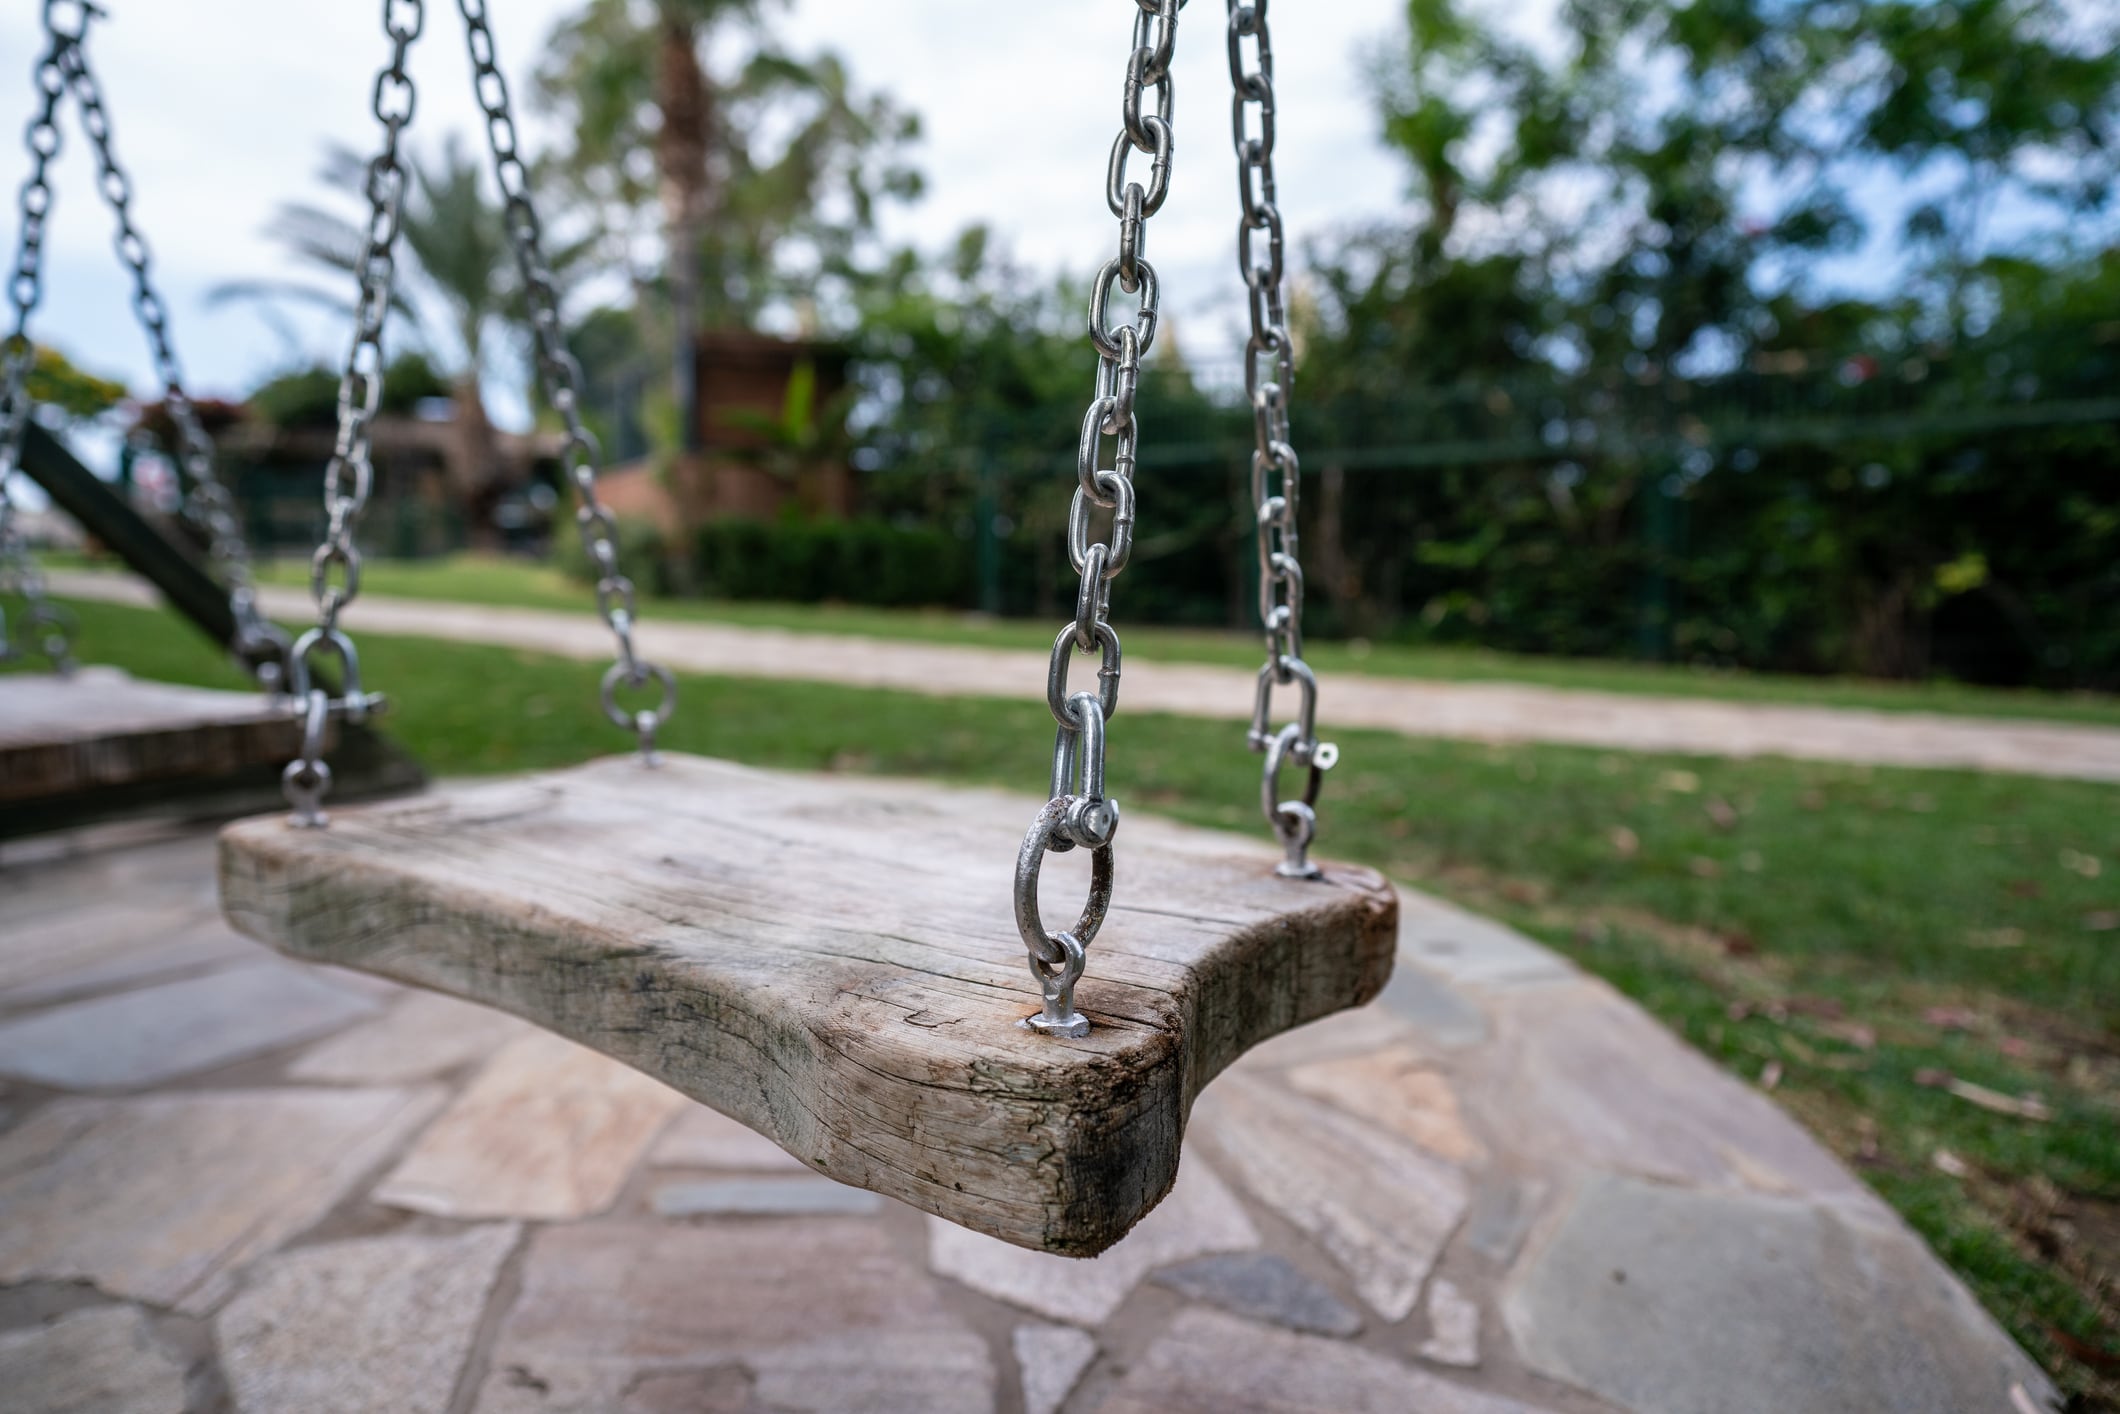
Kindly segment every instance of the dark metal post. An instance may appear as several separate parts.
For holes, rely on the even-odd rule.
[[[139,575],[154,585],[175,609],[218,644],[232,651],[237,632],[226,588],[214,579],[189,550],[162,533],[109,484],[94,475],[50,432],[32,421],[25,430],[21,469],[51,496],[54,503]]]

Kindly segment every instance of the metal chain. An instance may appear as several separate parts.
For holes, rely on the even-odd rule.
[[[1232,133],[1237,160],[1241,213],[1237,235],[1237,258],[1246,286],[1250,328],[1244,361],[1246,390],[1253,414],[1256,441],[1250,464],[1260,570],[1260,610],[1268,655],[1259,675],[1253,716],[1247,736],[1252,751],[1265,753],[1261,806],[1286,855],[1277,872],[1292,877],[1314,877],[1320,872],[1307,856],[1316,831],[1315,807],[1324,772],[1336,764],[1338,748],[1315,737],[1317,678],[1302,657],[1303,576],[1298,554],[1299,462],[1290,440],[1288,407],[1293,381],[1293,351],[1283,301],[1284,233],[1277,205],[1273,158],[1276,106],[1266,0],[1228,0],[1227,52],[1232,84]],[[1276,731],[1271,726],[1274,688],[1293,684],[1299,689],[1297,719]],[[1301,800],[1282,800],[1280,774],[1289,762],[1309,772]],[[1267,241],[1262,261],[1254,239],[1262,233]]]
[[[322,481],[327,528],[311,562],[311,590],[317,609],[317,624],[295,642],[289,656],[292,696],[306,723],[302,752],[284,771],[283,784],[297,827],[320,827],[329,822],[320,806],[332,779],[324,754],[326,724],[334,712],[356,723],[381,704],[381,698],[362,693],[355,645],[337,621],[359,594],[361,562],[356,531],[372,490],[371,428],[383,394],[383,333],[392,300],[400,209],[408,178],[400,156],[400,137],[416,109],[416,90],[406,68],[409,51],[424,26],[424,0],[382,0],[382,24],[392,48],[372,90],[371,109],[384,134],[380,150],[367,166],[364,187],[370,210],[356,272],[359,283],[354,334],[339,388],[337,438]],[[335,699],[314,683],[310,657],[320,653],[338,659],[341,695]]]
[[[1057,724],[1048,802],[1032,825],[1018,855],[1014,891],[1015,916],[1045,1005],[1023,1024],[1046,1035],[1086,1036],[1090,1023],[1073,1008],[1073,991],[1085,968],[1085,954],[1107,914],[1113,887],[1113,842],[1119,822],[1119,804],[1105,795],[1107,724],[1116,711],[1122,659],[1120,640],[1108,620],[1111,587],[1130,559],[1135,524],[1136,406],[1141,362],[1153,344],[1159,310],[1158,276],[1144,254],[1147,222],[1166,202],[1171,174],[1174,82],[1170,67],[1181,0],[1131,0],[1135,13],[1122,97],[1122,127],[1111,148],[1106,177],[1106,203],[1120,224],[1118,254],[1101,267],[1091,287],[1087,330],[1098,357],[1091,401],[1081,424],[1067,536],[1070,562],[1080,577],[1074,618],[1055,638],[1049,665],[1046,701]],[[1092,850],[1092,879],[1087,903],[1073,928],[1053,933],[1041,921],[1037,889],[1043,856],[1080,847]],[[1098,654],[1098,689],[1069,692],[1067,676],[1075,651]],[[1114,327],[1110,309],[1114,287],[1137,301],[1131,318]],[[1147,184],[1128,176],[1129,161],[1137,153],[1149,158]],[[1092,540],[1092,510],[1109,512],[1108,539]],[[1104,441],[1111,439],[1111,464],[1103,466]]]
[[[224,578],[236,627],[235,655],[269,692],[283,688],[288,636],[259,613],[250,557],[235,502],[217,474],[215,449],[189,396],[168,329],[167,308],[152,281],[150,250],[131,217],[132,183],[116,157],[108,112],[79,34],[59,50],[59,61],[72,90],[98,166],[98,185],[117,222],[113,246],[133,279],[132,303],[164,389],[164,402],[176,427],[179,455],[187,481],[181,512],[206,535],[210,557]]]
[[[42,650],[59,673],[71,671],[70,626],[66,615],[44,597],[42,579],[15,524],[16,510],[8,487],[18,466],[32,406],[26,383],[35,358],[35,348],[28,335],[29,319],[42,298],[41,263],[44,229],[53,201],[47,172],[62,143],[54,118],[66,85],[61,60],[67,42],[54,32],[34,71],[41,102],[24,133],[31,169],[18,194],[21,224],[16,261],[8,286],[14,326],[0,352],[0,593],[10,589],[26,602],[18,633],[11,638],[4,614],[0,614],[0,662]]]
[[[504,201],[504,223],[513,248],[536,340],[535,357],[543,395],[565,424],[567,470],[580,498],[576,519],[581,542],[597,574],[595,594],[598,611],[617,642],[617,655],[600,682],[600,699],[607,717],[617,726],[635,731],[644,762],[654,765],[656,732],[675,710],[676,682],[669,669],[638,655],[632,635],[637,619],[636,587],[617,565],[617,524],[596,493],[601,448],[580,417],[580,367],[565,345],[555,279],[542,251],[542,226],[531,200],[529,172],[521,156],[509,94],[483,0],[457,0],[475,73],[475,94],[483,110],[496,179]],[[653,681],[659,690],[655,705],[629,711],[618,702],[619,687],[639,690]]]

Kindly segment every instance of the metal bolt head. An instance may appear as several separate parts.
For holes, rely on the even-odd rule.
[[[1085,1037],[1089,1034],[1091,1024],[1088,1019],[1077,1012],[1070,1010],[1057,1019],[1049,1016],[1044,1010],[1026,1017],[1018,1023],[1020,1027],[1048,1036],[1073,1039]]]

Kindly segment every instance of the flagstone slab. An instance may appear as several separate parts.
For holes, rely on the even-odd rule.
[[[1429,1065],[1420,1051],[1410,1047],[1397,1046],[1360,1056],[1312,1063],[1292,1069],[1285,1078],[1291,1087],[1411,1141],[1431,1153],[1457,1164],[1478,1164],[1485,1159],[1485,1150],[1465,1125],[1456,1094],[1446,1077]]]
[[[374,1003],[292,964],[266,956],[204,975],[64,1005],[0,1023],[0,1072],[70,1090],[134,1089],[215,1068],[328,1033],[375,1011]]]
[[[535,1370],[515,1364],[493,1373],[484,1383],[475,1414],[769,1414],[757,1401],[755,1376],[741,1364],[729,1363],[707,1367],[633,1372],[600,1367],[554,1366],[548,1363]]]
[[[1216,1254],[1157,1272],[1156,1283],[1237,1315],[1308,1333],[1347,1337],[1360,1333],[1362,1316],[1281,1256],[1267,1253]]]
[[[1463,1226],[1463,1247],[1497,1266],[1507,1267],[1514,1259],[1530,1229],[1543,1210],[1552,1185],[1537,1177],[1521,1177],[1491,1172],[1484,1176]]]
[[[442,1096],[434,1090],[351,1089],[326,1091],[263,1090],[182,1093],[125,1099],[71,1098],[45,1105],[0,1140],[0,1282],[86,1280],[105,1292],[196,1313],[213,1308],[227,1292],[233,1271],[312,1225],[438,1110]]]
[[[290,1078],[301,1081],[343,1084],[402,1084],[425,1079],[465,1064],[490,1058],[507,1042],[532,1032],[528,1024],[498,1011],[432,993],[414,991],[406,995],[384,1014],[312,1046],[287,1069]]]
[[[1438,1278],[1431,1282],[1426,1308],[1431,1334],[1417,1352],[1424,1358],[1455,1367],[1474,1368],[1480,1364],[1479,1343],[1480,1312],[1477,1304],[1448,1279]]]
[[[872,1222],[824,1217],[696,1226],[610,1221],[541,1229],[533,1235],[521,1272],[521,1292],[497,1333],[479,1414],[717,1407],[920,1414],[985,1414],[994,1404],[997,1378],[985,1343],[946,1304],[940,1288]],[[708,1395],[755,1397],[756,1404],[705,1405]]]
[[[2013,1383],[2049,1400],[2051,1385],[1952,1276],[1904,1227],[1859,1224],[1830,1208],[1785,1198],[1692,1191],[1614,1175],[1586,1180],[1551,1237],[1527,1255],[1503,1296],[1503,1312],[1519,1353],[1530,1367],[1641,1414],[1945,1414],[2009,1409]]]
[[[763,1171],[808,1171],[805,1165],[769,1139],[703,1104],[690,1104],[673,1119],[651,1150],[650,1161],[657,1166]]]
[[[260,946],[234,933],[213,913],[185,921],[152,904],[127,907],[123,924],[100,933],[83,933],[66,926],[15,927],[7,909],[0,909],[0,1009],[13,1011],[145,983],[220,965],[257,960],[269,956]]]
[[[651,1205],[663,1217],[839,1215],[868,1215],[882,1210],[882,1196],[814,1175],[779,1178],[738,1178],[662,1184],[655,1189]]]
[[[0,1406],[14,1414],[181,1414],[186,1408],[186,1363],[156,1343],[140,1310],[123,1305],[79,1309],[40,1326],[0,1333]]]
[[[1349,1275],[1359,1296],[1389,1323],[1401,1320],[1413,1310],[1425,1279],[1468,1206],[1469,1188],[1463,1171],[1425,1151],[1329,1107],[1250,1077],[1232,1076],[1203,1096],[1196,1118],[1240,1184],[1318,1242]]]
[[[1482,1009],[1432,967],[1421,963],[1419,951],[1404,942],[1405,924],[1402,919],[1400,955],[1405,965],[1397,967],[1375,1005],[1414,1025],[1424,1048],[1453,1052],[1486,1041],[1490,1030]]]
[[[932,1217],[928,1220],[930,1269],[998,1299],[1056,1320],[1091,1326],[1103,1323],[1154,1268],[1214,1252],[1246,1250],[1259,1246],[1259,1234],[1234,1195],[1199,1155],[1187,1155],[1170,1195],[1123,1239],[1094,1258],[1080,1259],[1030,1251]]]
[[[1501,989],[1565,980],[1582,975],[1571,963],[1506,926],[1427,894],[1409,891],[1402,900],[1398,932],[1401,958],[1456,983],[1478,988]]]
[[[65,946],[90,947],[134,938],[158,924],[163,928],[186,927],[220,919],[211,850],[202,851],[190,840],[177,866],[143,870],[134,866],[139,855],[155,846],[113,849],[83,858],[16,860],[25,841],[0,843],[0,917],[8,923],[11,937],[34,941],[43,949]],[[5,965],[0,963],[0,979],[9,976]]]
[[[1881,1219],[1890,1211],[1825,1149],[1768,1097],[1718,1068],[1606,984],[1588,981],[1507,999],[1496,1010],[1502,1043],[1479,1062],[1492,1079],[1486,1103],[1470,1098],[1486,1120],[1528,1152],[1550,1153],[1575,1163],[1670,1182],[1822,1198]]]
[[[1099,1414],[1284,1414],[1294,1410],[1334,1414],[1540,1414],[1540,1407],[1475,1389],[1405,1365],[1349,1342],[1279,1330],[1215,1312],[1193,1309],[1182,1312],[1127,1371]]]
[[[1027,1323],[1014,1328],[1011,1344],[1021,1377],[1024,1414],[1055,1414],[1099,1352],[1095,1339],[1085,1332],[1068,1326]]]
[[[514,1224],[493,1224],[450,1236],[396,1235],[308,1246],[278,1254],[259,1263],[215,1321],[216,1340],[230,1391],[238,1410],[267,1414],[298,1410],[305,1414],[445,1414],[495,1281],[520,1232]]]
[[[373,1193],[378,1203],[458,1219],[506,1218],[572,1220],[609,1209],[660,1129],[687,1102],[676,1091],[618,1062],[559,1037],[531,1029],[498,1052]]]
[[[1232,1069],[1238,1073],[1260,1073],[1318,1061],[1365,1054],[1394,1045],[1417,1045],[1421,1039],[1417,1029],[1398,1015],[1374,1002],[1315,1021],[1266,1041],[1238,1060]]]

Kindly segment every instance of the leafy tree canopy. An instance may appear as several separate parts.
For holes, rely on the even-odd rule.
[[[838,55],[792,56],[771,39],[756,0],[594,0],[554,32],[537,75],[537,94],[567,135],[552,168],[597,217],[605,260],[644,286],[670,277],[668,250],[687,250],[686,275],[699,279],[699,317],[708,324],[745,325],[776,308],[808,323],[831,316],[813,303],[852,274],[882,202],[917,196],[921,179],[904,154],[918,135],[918,120],[884,96],[859,90]],[[726,32],[741,41],[735,59],[720,70],[707,63],[711,41]],[[644,215],[661,206],[664,241],[643,244]]]
[[[1358,238],[1324,253],[1330,307],[1358,334],[1389,313],[1404,350],[1444,333],[1445,357],[1473,370],[1512,358],[1709,372],[1730,367],[1852,291],[1833,260],[1859,252],[1880,261],[1852,290],[1909,329],[1932,335],[1985,324],[2003,291],[1997,259],[2042,250],[2050,260],[2082,257],[2107,240],[2120,164],[2120,13],[2072,0],[1564,0],[1552,30],[1533,30],[1510,12],[1451,0],[1408,0],[1403,48],[1377,57],[1373,71],[1386,138],[1407,158],[1418,215],[1412,239]]]

